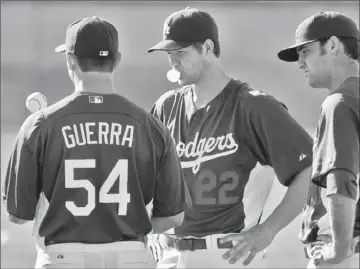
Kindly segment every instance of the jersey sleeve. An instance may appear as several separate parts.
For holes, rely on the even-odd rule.
[[[42,113],[38,112],[29,116],[22,125],[18,133],[13,146],[7,168],[2,193],[2,197],[5,204],[5,209],[9,214],[18,218],[30,221],[34,219],[36,208],[40,193],[41,187],[41,183],[40,178],[41,168],[39,152],[40,152],[39,148],[41,144],[41,138],[39,125],[43,117]]]
[[[272,166],[281,184],[288,187],[297,174],[312,163],[312,138],[288,112],[286,106],[272,97],[264,93],[259,93],[253,92],[243,98],[242,109],[242,124],[241,128],[245,134],[244,138],[248,146],[258,160],[260,164]]]
[[[164,103],[171,94],[173,94],[175,90],[171,90],[171,91],[166,92],[161,96],[158,99],[153,105],[150,111],[150,115],[151,114],[157,118],[162,122],[164,122]]]
[[[158,177],[155,191],[153,217],[165,217],[177,215],[187,209],[191,204],[190,196],[185,182],[175,146],[169,133],[167,136],[167,145],[164,154],[161,159],[159,167]]]
[[[327,189],[327,194],[338,193],[354,199],[356,199],[358,182],[356,182],[359,172],[359,123],[356,115],[353,110],[342,101],[329,96],[324,102],[320,114],[318,126],[315,138],[315,142],[313,156],[314,156],[312,178],[313,182],[318,185]],[[341,178],[335,177],[330,177],[327,181],[327,173],[337,169],[345,170],[350,173],[353,177],[345,177]]]
[[[182,170],[173,139],[165,125],[155,118],[151,118],[157,132],[153,132],[154,139],[157,149],[161,149],[159,156],[159,161],[157,167],[157,177],[155,186],[155,190],[153,202],[153,217],[168,217],[176,215],[182,212],[190,206],[191,206],[191,201],[189,192],[185,180],[184,181]],[[162,139],[155,139],[160,135]]]

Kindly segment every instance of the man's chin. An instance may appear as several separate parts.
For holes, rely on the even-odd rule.
[[[180,79],[176,82],[179,84],[179,85],[183,87],[183,86],[187,86],[191,84],[192,83],[190,83],[187,81]]]
[[[315,87],[315,84],[313,80],[307,75],[305,75],[305,78],[309,86],[313,88]]]
[[[308,85],[312,88],[324,88],[324,87],[313,81],[309,79],[306,81],[308,81]]]
[[[322,81],[317,79],[314,79],[307,74],[306,76],[305,74],[305,78],[308,84],[311,88],[324,88]]]

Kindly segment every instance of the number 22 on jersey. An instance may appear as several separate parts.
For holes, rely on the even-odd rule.
[[[118,216],[124,216],[127,212],[127,205],[130,201],[130,195],[127,190],[128,176],[128,160],[124,159],[119,159],[107,178],[106,179],[100,189],[99,194],[99,203],[118,203],[119,206],[118,211]],[[87,169],[96,168],[96,159],[75,159],[73,160],[65,160],[65,187],[74,189],[79,188],[84,188],[88,193],[88,204],[84,207],[79,207],[75,205],[74,201],[66,201],[65,206],[74,216],[88,216],[94,209],[96,205],[96,188],[88,179],[74,179],[74,170],[78,168]],[[119,180],[119,189],[117,193],[113,194],[108,193],[117,180]]]

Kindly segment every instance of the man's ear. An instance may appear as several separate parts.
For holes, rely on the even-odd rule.
[[[122,56],[123,55],[119,52],[118,51],[115,57],[115,60],[114,69],[116,69],[121,61]]]
[[[206,41],[205,39],[204,46],[204,47],[206,54],[211,53],[213,53],[215,48],[215,44],[214,43],[211,39],[207,39]]]
[[[70,52],[66,52],[66,55],[67,65],[70,70],[74,70],[75,69],[76,59],[76,58],[74,54]]]
[[[327,49],[328,52],[334,55],[337,54],[341,47],[341,41],[335,36],[331,36],[328,41],[325,45]]]

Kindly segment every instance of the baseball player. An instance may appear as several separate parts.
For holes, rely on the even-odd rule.
[[[163,235],[166,247],[179,250],[177,268],[238,268],[245,264],[249,268],[266,267],[266,260],[255,255],[270,245],[277,233],[291,222],[301,211],[305,203],[310,182],[310,170],[312,159],[312,140],[308,133],[289,115],[285,105],[266,93],[254,89],[246,83],[229,77],[223,70],[220,60],[220,46],[218,28],[213,18],[207,12],[194,8],[186,8],[170,15],[165,21],[162,40],[148,51],[165,51],[168,55],[171,68],[180,73],[178,82],[180,88],[167,92],[157,100],[152,109],[152,113],[167,125],[174,139],[183,171],[192,199],[192,207],[187,209],[182,225]],[[280,183],[287,187],[287,191],[282,201],[267,219],[260,221],[262,212],[271,188],[266,179],[256,177],[256,182],[249,181],[249,175],[257,163],[273,168]],[[256,188],[247,188],[255,183]]]
[[[69,75],[75,86],[75,92],[53,105],[29,116],[23,124],[19,132],[9,161],[3,195],[10,220],[19,224],[35,219],[35,231],[38,237],[37,243],[38,255],[36,268],[154,268],[156,264],[145,244],[145,236],[151,232],[160,233],[181,224],[183,217],[183,212],[189,201],[189,195],[183,178],[179,161],[170,133],[161,122],[120,95],[115,92],[113,81],[113,72],[119,63],[121,55],[118,51],[118,33],[115,27],[105,20],[97,17],[80,19],[69,26],[66,33],[66,44],[59,46],[56,51],[65,53]],[[148,215],[147,206],[152,207],[151,216]]]
[[[359,268],[360,205],[358,198],[359,192],[359,134],[360,130],[359,107],[359,43],[360,35],[356,25],[351,19],[338,12],[319,12],[303,21],[296,30],[296,44],[277,53],[280,59],[289,62],[297,62],[300,69],[304,71],[306,79],[312,88],[326,88],[329,92],[321,107],[315,138],[313,150],[312,181],[310,194],[302,216],[302,226],[299,239],[304,243],[307,256],[311,258],[307,268]]]

